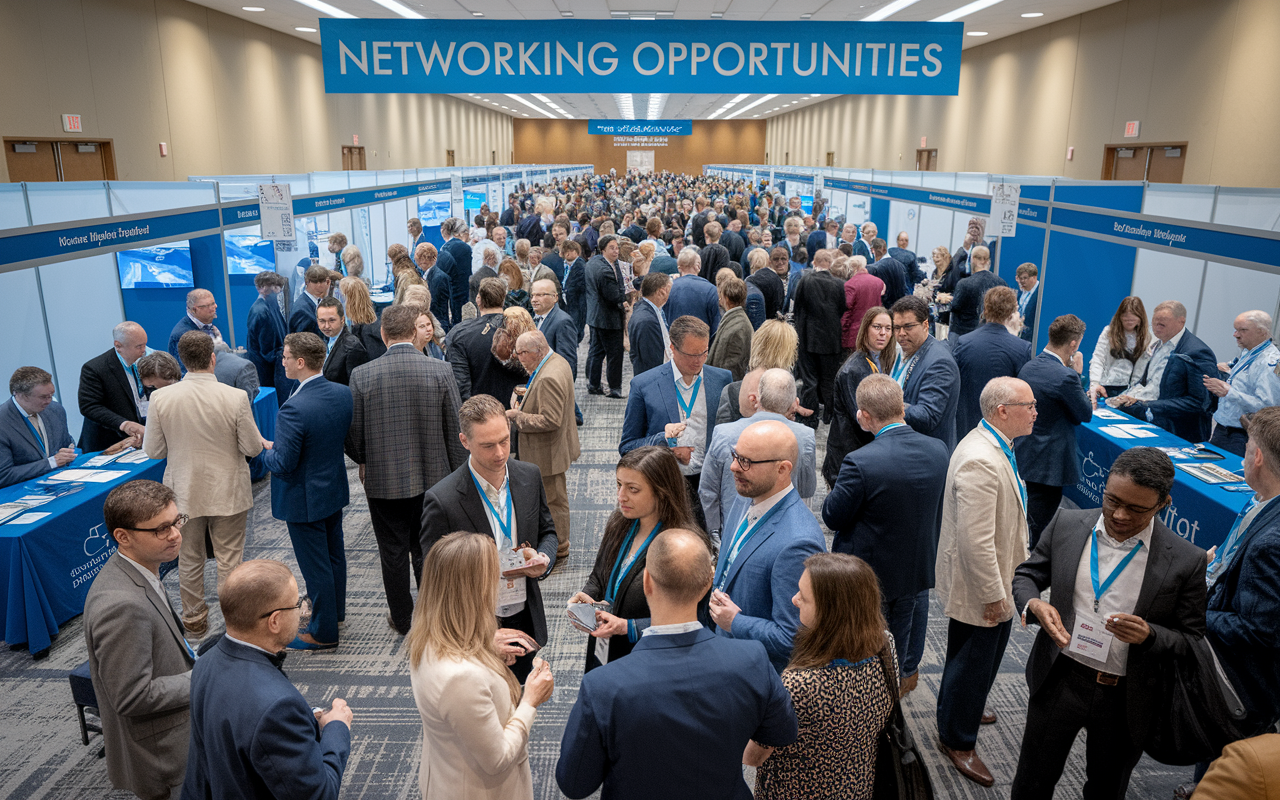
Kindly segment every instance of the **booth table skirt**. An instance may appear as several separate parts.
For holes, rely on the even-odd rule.
[[[91,581],[115,549],[114,540],[105,529],[103,507],[107,495],[114,487],[133,479],[163,480],[164,460],[148,460],[139,464],[110,464],[102,469],[128,470],[130,474],[105,483],[84,483],[80,492],[59,498],[32,509],[50,515],[31,524],[0,524],[0,617],[4,622],[4,641],[11,645],[25,644],[31,653],[47,649],[62,623],[82,613]],[[9,502],[32,492],[37,482],[33,480],[0,490],[0,502]],[[93,454],[79,456],[72,466],[79,466]]]
[[[269,441],[273,441],[275,436],[276,418],[278,411],[278,404],[276,400],[276,392],[274,388],[261,387],[253,405],[253,417],[262,437]],[[250,461],[251,479],[255,481],[264,478],[268,473],[258,460]]]
[[[1224,541],[1240,511],[1252,496],[1252,491],[1230,491],[1218,485],[1206,483],[1180,469],[1175,469],[1175,482],[1171,492],[1172,502],[1158,517],[1165,525],[1185,539],[1206,550]],[[1094,420],[1077,428],[1077,449],[1080,477],[1076,485],[1064,487],[1064,495],[1083,508],[1097,508],[1101,506],[1104,487],[1112,464],[1122,451],[1132,447],[1189,448],[1189,443],[1153,425],[1145,424],[1142,429],[1156,433],[1154,437],[1120,438],[1100,429],[1112,425],[1140,425],[1140,421],[1128,416],[1121,420],[1102,419],[1095,415]],[[1215,465],[1240,474],[1242,458],[1206,444],[1207,449],[1225,456],[1218,461],[1174,457],[1174,464],[1202,463]]]

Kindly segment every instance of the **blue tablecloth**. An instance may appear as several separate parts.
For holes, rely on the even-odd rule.
[[[82,613],[91,581],[115,549],[115,541],[105,529],[103,505],[110,490],[127,481],[143,478],[161,482],[165,460],[148,460],[139,464],[111,464],[103,469],[128,470],[130,474],[105,483],[84,483],[82,491],[50,501],[32,510],[50,515],[30,525],[0,524],[0,616],[4,621],[4,641],[10,644],[25,644],[32,653],[49,647],[61,624]],[[33,480],[0,490],[0,502],[9,502],[30,493],[37,481]],[[93,454],[79,456],[72,466],[79,466]]]
[[[262,437],[270,441],[274,441],[278,408],[275,388],[261,387],[253,405],[253,415],[257,426]],[[265,477],[268,473],[259,460],[250,461],[251,479],[258,480]]]
[[[1175,469],[1175,483],[1171,493],[1172,503],[1158,518],[1173,531],[1204,550],[1223,542],[1239,513],[1253,493],[1230,491],[1218,485],[1206,483],[1180,469]],[[1123,450],[1133,447],[1188,448],[1189,443],[1153,425],[1146,425],[1144,429],[1157,433],[1155,437],[1119,438],[1099,429],[1107,426],[1140,424],[1140,420],[1127,416],[1123,420],[1103,419],[1095,415],[1094,420],[1077,428],[1077,451],[1080,467],[1080,479],[1075,486],[1064,487],[1064,495],[1083,508],[1101,507],[1103,491],[1111,465]],[[1240,457],[1206,444],[1207,449],[1225,455],[1222,460],[1206,461],[1174,457],[1174,463],[1209,463],[1237,473],[1243,464]]]

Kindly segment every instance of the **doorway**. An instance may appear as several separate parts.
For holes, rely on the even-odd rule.
[[[451,167],[456,166],[455,161],[455,150],[446,150],[446,166]]]
[[[4,139],[4,147],[10,182],[37,182],[115,180],[116,173],[111,141],[85,141],[10,137]]]
[[[825,166],[830,167],[836,166],[835,161],[835,152],[829,150],[826,154],[826,161]]]
[[[937,171],[938,159],[938,150],[936,149],[916,149],[916,171]]]
[[[345,171],[360,170],[366,170],[365,148],[362,146],[342,146],[342,168]]]
[[[1187,142],[1170,142],[1143,145],[1133,144],[1118,144],[1106,145],[1102,175],[1103,180],[1148,181],[1155,183],[1181,183],[1185,164]]]

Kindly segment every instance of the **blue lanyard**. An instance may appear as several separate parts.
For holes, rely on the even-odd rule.
[[[1029,291],[1019,291],[1018,308],[1020,314],[1025,315],[1026,308],[1029,303],[1030,296],[1034,290]]]
[[[1142,547],[1143,543],[1139,541],[1100,585],[1099,578],[1098,533],[1095,528],[1092,535],[1090,569],[1091,581],[1094,594],[1093,609],[1095,613],[1098,611],[1100,598],[1130,563]]]
[[[1258,503],[1255,495],[1246,505],[1239,514],[1232,527],[1223,545],[1219,547],[1212,562],[1208,566],[1206,577],[1207,583],[1212,584],[1218,573],[1224,569],[1234,557],[1242,542],[1245,529],[1243,523],[1247,515]]]
[[[1228,379],[1228,383],[1230,383],[1259,357],[1263,351],[1272,343],[1269,339],[1247,353],[1245,358],[1238,360],[1235,366],[1231,370]]]
[[[727,582],[727,575],[742,548],[773,514],[782,505],[780,500],[752,526],[748,527],[748,518],[745,514],[732,540],[723,564],[716,572],[714,582],[716,588],[722,591]]]
[[[529,389],[531,388],[537,375],[552,353],[548,352],[539,363],[530,377],[526,384],[526,392],[525,397],[527,398]]]
[[[122,357],[117,350],[116,354],[119,361],[125,372],[133,377],[138,397],[145,397],[145,392],[136,368],[136,364],[132,366],[125,364]]]
[[[681,383],[678,379],[676,380],[677,392],[677,398],[686,420],[692,416],[694,405],[697,401],[702,381],[702,376],[700,375],[693,385],[690,401],[686,404],[681,391]]]
[[[636,519],[633,523],[627,536],[620,547],[613,569],[610,574],[606,592],[605,601],[612,603],[615,598],[623,580],[639,557],[646,552],[648,547],[661,528],[663,523],[658,522],[650,532],[637,551],[635,555],[629,558],[627,556],[639,528],[640,520]]]
[[[1018,486],[1020,494],[1020,499],[1024,513],[1027,505],[1027,493],[1025,485],[1020,477],[1015,453],[1004,441],[1001,435],[984,419],[981,424],[992,434],[1006,456],[1014,473],[1015,481]]]
[[[874,434],[874,437],[877,438],[884,433],[895,428],[905,427],[905,423],[891,423],[886,425]]]
[[[29,417],[24,410],[20,409],[24,421],[31,432],[36,438],[39,444],[40,449],[47,456],[49,455],[48,450],[44,440],[39,433],[37,429],[32,423]]]
[[[903,377],[903,374],[907,369],[909,365],[914,364],[919,355],[917,352],[911,359],[899,358],[891,373],[892,378],[901,385],[905,383],[906,378]]]
[[[505,520],[501,517],[481,487],[474,473],[468,470],[484,504],[499,527],[501,532],[511,547],[515,546],[512,530],[511,518],[512,514],[512,499],[509,478],[507,482],[507,496]]]

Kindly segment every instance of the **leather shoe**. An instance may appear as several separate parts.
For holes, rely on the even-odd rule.
[[[604,395],[605,393],[602,387],[594,386],[588,386],[588,395]]]
[[[312,651],[319,651],[336,649],[338,646],[338,642],[330,643],[324,643],[310,642],[305,640],[300,637],[296,637],[293,641],[286,646],[289,650]]]
[[[388,612],[385,618],[390,628],[394,630],[398,634],[402,636],[407,636],[408,630],[401,631],[396,625],[390,613]]]
[[[620,391],[616,390],[612,390],[605,395],[608,399],[623,399],[623,396]]]
[[[917,687],[919,673],[916,672],[900,680],[900,699]]]
[[[939,742],[938,746],[941,752],[948,757],[955,768],[965,777],[984,787],[991,787],[996,782],[987,767],[977,755],[975,750],[968,750],[964,751],[954,750]]]
[[[996,712],[986,709],[983,713],[980,719],[980,723],[983,725],[988,725],[995,724],[998,719]]]

